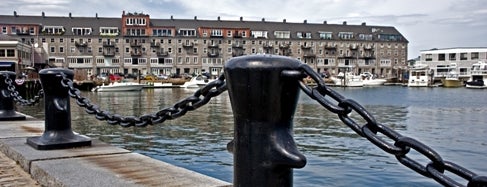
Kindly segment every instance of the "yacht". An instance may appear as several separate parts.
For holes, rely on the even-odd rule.
[[[487,63],[484,61],[479,61],[479,62],[472,65],[470,78],[468,80],[466,83],[466,87],[469,88],[487,88],[486,81],[487,83]]]
[[[409,78],[407,86],[410,87],[426,87],[430,85],[430,75],[429,77],[430,71],[428,65],[422,64],[417,64],[409,68]]]
[[[112,82],[111,84],[98,86],[92,89],[92,91],[101,92],[114,92],[133,91],[141,91],[145,85],[143,84],[136,83],[132,82]]]
[[[456,63],[453,63],[448,66],[448,72],[445,77],[441,79],[443,87],[463,87],[464,85],[462,79],[460,79],[459,74]]]
[[[189,79],[191,80],[184,83],[184,84],[179,87],[184,88],[198,88],[203,87],[210,82],[214,81],[216,79],[211,79],[204,75],[199,75]]]
[[[365,73],[360,74],[364,86],[376,86],[383,85],[383,84],[388,81],[385,79],[376,78],[372,73],[368,72],[363,72]]]

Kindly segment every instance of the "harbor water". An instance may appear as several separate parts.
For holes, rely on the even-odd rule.
[[[416,139],[431,147],[446,160],[456,163],[480,175],[487,176],[487,91],[462,88],[412,88],[397,86],[382,86],[380,87],[348,88],[333,88],[348,98],[356,100],[372,113],[378,122],[388,126],[402,134]],[[97,121],[93,115],[88,114],[71,99],[72,126],[74,131],[141,154],[214,177],[232,183],[233,173],[233,156],[226,149],[227,144],[233,137],[233,116],[228,94],[226,92],[214,98],[206,105],[179,118],[143,128],[125,128],[110,125],[104,121]],[[338,116],[330,112],[303,93],[301,93],[296,112],[294,124],[294,135],[298,148],[307,158],[307,165],[303,168],[294,170],[294,186],[441,186],[432,179],[421,176],[398,162],[395,157],[383,151],[357,134],[339,120]],[[193,94],[195,89],[145,89],[140,92],[108,92],[102,93],[82,92],[83,96],[87,97],[103,109],[117,114],[138,116],[159,111]],[[43,119],[45,106],[41,105],[18,107],[18,111]],[[408,155],[423,164],[427,164],[429,159],[412,150]],[[467,183],[455,177],[459,182]]]

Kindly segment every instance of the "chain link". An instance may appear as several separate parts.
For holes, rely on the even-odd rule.
[[[219,95],[227,90],[226,82],[224,80],[224,75],[222,75],[216,80],[209,83],[204,87],[199,89],[192,95],[178,102],[171,107],[168,107],[151,114],[146,114],[139,117],[133,116],[124,116],[117,114],[112,114],[107,111],[101,110],[99,106],[92,104],[89,100],[81,95],[81,91],[73,86],[73,81],[67,77],[64,73],[61,73],[62,77],[61,82],[62,86],[68,88],[70,97],[74,98],[79,106],[85,108],[86,113],[95,115],[95,118],[99,120],[105,120],[108,124],[115,125],[119,125],[123,127],[132,127],[130,126],[142,127],[159,123],[162,123],[166,120],[171,120],[185,115],[187,111],[192,111],[206,104],[214,97]]]
[[[7,89],[10,93],[10,95],[15,102],[21,105],[26,106],[31,106],[36,104],[40,102],[41,98],[45,97],[44,96],[44,92],[43,89],[40,89],[37,94],[36,96],[35,96],[31,99],[24,99],[16,89],[15,85],[13,83],[14,81],[6,74],[4,74],[5,82],[7,85]]]
[[[439,183],[445,186],[465,186],[460,183],[445,175],[443,171],[448,171],[468,181],[467,187],[487,186],[487,177],[478,175],[452,162],[443,160],[439,154],[426,145],[412,138],[404,136],[388,127],[377,122],[373,116],[362,106],[353,100],[348,99],[326,86],[321,76],[306,64],[302,64],[300,68],[302,73],[313,79],[318,84],[314,87],[310,87],[302,80],[298,82],[303,92],[316,101],[329,111],[338,115],[339,119],[359,135],[366,138],[372,143],[386,152],[395,156],[398,161],[407,167],[426,177],[432,178]],[[413,149],[432,161],[424,166],[415,160],[407,156],[411,149]],[[359,124],[349,116],[350,112],[355,112],[360,115],[366,124]],[[390,139],[389,142],[381,137],[386,137]],[[378,133],[379,133],[385,136],[379,136]],[[392,144],[390,140],[395,143]]]

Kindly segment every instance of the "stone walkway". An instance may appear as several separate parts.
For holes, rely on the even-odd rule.
[[[14,161],[9,158],[4,154],[0,151],[0,186],[3,187],[16,186],[14,187],[21,186],[40,186],[27,172],[23,171],[21,167]]]

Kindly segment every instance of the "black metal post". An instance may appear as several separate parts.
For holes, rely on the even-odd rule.
[[[91,139],[85,136],[76,134],[72,131],[71,126],[70,99],[68,92],[69,88],[64,87],[61,83],[62,78],[61,73],[66,74],[68,78],[72,80],[74,74],[71,70],[59,68],[53,68],[49,69],[44,69],[39,72],[40,77],[43,90],[44,90],[45,110],[45,130],[42,136],[38,137],[33,137],[27,138],[27,144],[39,150],[62,149],[67,148],[71,148],[83,146],[91,146]]]
[[[6,79],[5,74],[8,78],[13,81],[15,80],[16,76],[15,72],[5,71],[0,71],[0,121],[22,120],[25,120],[26,118],[25,116],[16,112],[14,107],[15,107],[14,99],[11,95],[11,91],[8,90],[9,85],[6,83]]]
[[[300,62],[294,59],[280,56],[257,55],[233,58],[225,64],[225,75],[233,111],[235,123],[234,128],[234,140],[228,144],[229,151],[233,152],[234,160],[234,186],[277,186],[281,187],[292,186],[293,180],[292,168],[303,168],[306,163],[306,158],[298,151],[293,138],[293,118],[300,90],[298,85],[298,81],[287,78],[282,75],[283,70],[297,70]]]

